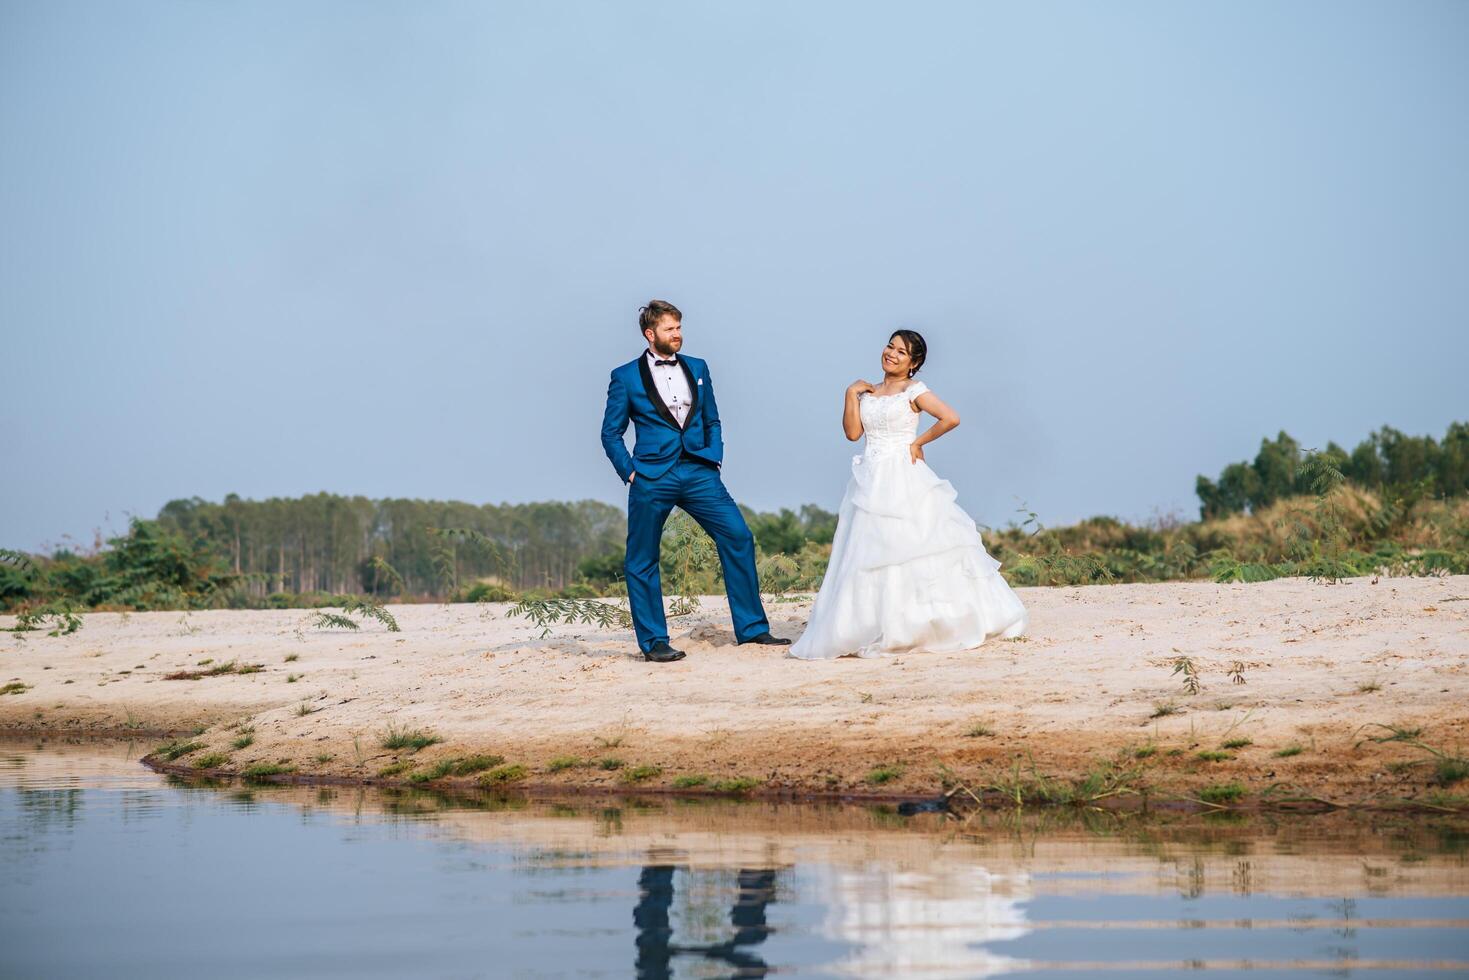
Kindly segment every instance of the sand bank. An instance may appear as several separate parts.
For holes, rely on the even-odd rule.
[[[1020,590],[1033,622],[1029,637],[958,654],[808,663],[785,659],[781,648],[735,647],[722,597],[704,599],[700,612],[672,621],[673,642],[690,654],[677,665],[650,665],[638,658],[630,631],[559,625],[547,636],[499,606],[391,605],[402,633],[371,623],[358,632],[312,630],[302,610],[87,614],[81,631],[66,637],[0,635],[0,683],[25,686],[0,698],[0,730],[49,732],[196,731],[199,747],[176,763],[215,753],[228,773],[261,764],[289,766],[298,774],[362,779],[398,764],[397,781],[447,760],[478,754],[503,756],[525,787],[670,789],[679,776],[755,784],[758,792],[921,796],[956,778],[974,787],[1038,775],[1067,780],[1110,764],[1128,786],[1183,794],[1234,781],[1259,794],[1316,796],[1343,801],[1423,796],[1436,790],[1430,754],[1406,741],[1381,741],[1391,725],[1420,730],[1420,742],[1464,755],[1469,733],[1469,576],[1426,579],[1358,579],[1331,586],[1298,579],[1248,585],[1177,583]],[[795,637],[809,614],[809,601],[769,603],[775,633]],[[429,731],[442,741],[415,752],[381,745],[388,727]],[[164,675],[232,662],[262,669],[180,681]],[[1180,655],[1192,658],[1202,688],[1190,695],[1172,666]],[[589,762],[552,771],[553,759]]]

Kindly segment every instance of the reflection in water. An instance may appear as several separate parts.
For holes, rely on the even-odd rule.
[[[694,956],[734,967],[741,977],[765,977],[771,968],[752,948],[764,942],[771,931],[766,920],[766,908],[775,898],[775,869],[739,869],[738,890],[729,913],[733,934],[723,942],[702,944],[674,943],[669,911],[674,897],[675,866],[669,865],[648,865],[642,867],[638,882],[639,900],[633,914],[637,935],[636,975],[641,980],[661,980],[672,976],[671,965],[675,956]]]
[[[82,789],[67,789],[20,789],[17,794],[19,808],[25,827],[36,834],[44,834],[55,828],[70,829],[78,819],[83,801]]]
[[[824,926],[829,935],[851,942],[856,949],[833,968],[834,972],[860,977],[894,977],[920,972],[932,978],[988,977],[1026,968],[1025,961],[990,952],[984,944],[1021,937],[1029,932],[1023,905],[1030,897],[1027,874],[994,875],[981,866],[944,868],[927,871],[896,871],[878,866],[852,870],[824,869],[822,891],[830,909]]]
[[[1339,814],[1222,819],[1179,814],[1125,815],[1067,810],[981,813],[961,822],[936,813],[904,819],[885,809],[695,801],[543,802],[508,796],[447,797],[415,791],[207,784],[159,777],[136,764],[136,746],[51,744],[0,749],[0,976],[588,976],[660,978],[789,975],[972,977],[1096,973],[1182,978],[1204,968],[1216,975],[1302,975],[1443,976],[1469,971],[1469,840],[1462,817]]]

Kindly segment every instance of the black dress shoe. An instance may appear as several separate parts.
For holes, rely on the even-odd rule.
[[[650,650],[644,652],[645,660],[661,663],[671,662],[683,659],[686,655],[682,651],[672,648],[665,640],[654,643]]]
[[[765,645],[790,645],[792,641],[790,639],[774,637],[769,631],[739,642],[740,645],[751,643]]]

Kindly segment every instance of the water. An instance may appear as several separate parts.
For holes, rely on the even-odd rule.
[[[336,788],[197,786],[154,775],[136,762],[144,744],[0,742],[0,977],[706,977],[757,976],[966,977],[1194,976],[1201,968],[1216,977],[1441,977],[1469,975],[1469,829],[1461,818],[1330,814],[1221,819],[1196,815],[984,814],[965,823],[937,814],[905,819],[884,808],[686,802],[446,800],[431,794]]]

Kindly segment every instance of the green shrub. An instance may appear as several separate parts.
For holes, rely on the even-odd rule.
[[[502,766],[484,773],[479,778],[479,784],[486,786],[496,786],[525,779],[530,773],[524,765],[518,764]]]
[[[1241,798],[1245,793],[1244,787],[1236,782],[1227,784],[1213,785],[1199,791],[1199,798],[1205,802],[1217,804],[1225,804],[1234,802]]]

